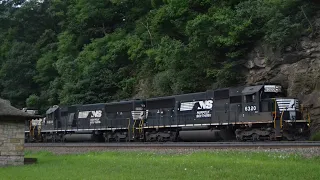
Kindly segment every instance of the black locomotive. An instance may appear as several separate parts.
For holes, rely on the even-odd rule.
[[[167,141],[218,141],[237,140],[241,141],[252,140],[280,140],[278,139],[295,140],[309,137],[309,130],[310,118],[306,108],[302,107],[297,99],[289,98],[285,98],[281,90],[281,86],[275,85],[257,85],[251,86],[233,87],[203,92],[162,97],[147,99],[140,99],[116,102],[95,104],[64,106],[63,107],[55,106],[48,109],[44,118],[36,119],[26,122],[25,136],[27,141],[58,142],[77,140],[87,140],[111,142],[130,141],[143,141],[147,142],[158,141],[162,142]]]

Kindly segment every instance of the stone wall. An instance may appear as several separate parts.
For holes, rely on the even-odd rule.
[[[22,121],[7,121],[9,120],[3,121],[0,116],[0,166],[15,165],[23,165],[24,163],[24,122]]]

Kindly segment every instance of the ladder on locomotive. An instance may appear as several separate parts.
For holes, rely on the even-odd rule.
[[[144,120],[142,119],[129,119],[128,128],[128,135],[129,141],[134,140],[144,139],[143,138],[143,130]],[[133,122],[130,121],[134,120],[133,121]]]
[[[277,111],[277,103],[276,99],[272,99],[274,100],[274,109],[273,114],[274,120],[273,118],[275,133],[275,138],[279,138],[282,137],[282,129],[283,117],[284,111],[280,112]]]
[[[144,118],[140,118],[142,117],[144,117],[140,115],[141,111],[134,111],[133,114],[133,121],[132,123],[130,118],[129,122],[128,129],[128,136],[130,140],[137,140],[142,139],[144,138],[143,134],[144,134],[143,128],[144,124]]]
[[[134,131],[133,135],[135,136],[132,136],[136,139],[139,139],[137,138],[142,139],[143,137],[143,126],[144,122],[143,124],[143,119],[137,119],[139,120],[134,120],[134,125],[135,123],[134,127],[133,131]]]
[[[301,109],[300,110],[302,114],[303,117],[302,118],[303,120],[307,120],[308,124],[307,124],[310,128],[311,123],[311,119],[309,110],[310,108],[310,106],[304,106],[302,103],[301,105]]]

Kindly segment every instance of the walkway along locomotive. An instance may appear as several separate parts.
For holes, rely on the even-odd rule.
[[[253,140],[276,140],[280,139],[295,140],[309,137],[309,131],[310,117],[306,108],[302,108],[297,99],[283,97],[281,86],[275,85],[257,85],[251,86],[233,87],[202,92],[147,99],[94,104],[64,106],[60,107],[55,105],[47,110],[46,115],[43,119],[37,119],[26,123],[26,141],[61,142],[84,137],[91,136],[88,140],[112,142],[129,141],[144,141],[148,142],[157,141],[224,141],[236,139],[240,141]]]

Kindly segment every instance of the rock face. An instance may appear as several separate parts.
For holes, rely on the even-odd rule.
[[[259,44],[249,55],[246,65],[247,71],[246,83],[251,84],[264,82],[275,83],[280,83],[287,92],[288,97],[293,97],[297,98],[305,105],[311,106],[311,110],[310,112],[312,123],[312,133],[320,130],[320,35],[316,35],[315,37],[304,37],[296,44],[289,47],[285,48],[284,52],[272,51],[270,47]],[[314,28],[318,28],[320,33],[320,25]]]

